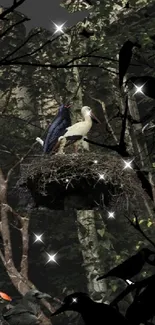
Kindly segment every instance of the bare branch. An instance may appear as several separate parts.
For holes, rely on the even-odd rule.
[[[61,35],[59,35],[57,36],[51,40],[48,40],[39,47],[31,52],[25,54],[21,56],[15,58],[12,60],[19,60],[19,59],[34,55],[35,54],[39,52],[41,50],[47,45],[52,43],[58,39],[59,39]],[[69,31],[75,27],[73,25],[71,28],[67,29],[67,31]]]
[[[8,61],[0,61],[0,65],[3,66],[13,66],[11,65],[17,66],[15,65],[24,66],[30,66],[39,67],[48,68],[59,69],[63,68],[70,69],[76,67],[83,68],[87,67],[88,68],[95,68],[97,67],[109,72],[113,74],[118,75],[118,73],[107,68],[98,64],[82,64],[66,65],[65,63],[63,64],[58,65],[54,64],[44,64],[37,62],[37,63],[18,61],[9,60],[11,61],[6,60]]]
[[[135,212],[134,211],[134,215],[136,220],[135,224],[130,218],[127,217],[129,216],[125,216],[126,218],[135,229],[140,232],[143,237],[150,243],[154,246],[152,247],[155,247],[155,243],[144,233],[139,224],[138,218]]]
[[[7,55],[1,60],[0,61],[0,66],[1,64],[3,65],[5,61],[6,60],[11,56],[13,55],[26,45],[30,39],[39,34],[41,31],[37,31],[37,32],[31,35],[19,46],[13,51]],[[11,62],[13,60],[12,58]],[[11,61],[6,61],[9,62]]]
[[[8,210],[14,215],[16,216],[21,225],[23,225],[23,220],[24,222],[25,217],[18,214],[10,205],[6,204],[4,205],[7,206]]]
[[[9,179],[11,175],[15,168],[19,166],[21,163],[28,155],[37,143],[37,142],[38,141],[34,142],[30,148],[24,156],[22,157],[21,158],[17,163],[14,163],[16,164],[12,167],[11,168],[8,172],[7,174],[7,178],[6,181],[8,182]]]
[[[9,14],[9,13],[14,12],[15,9],[21,5],[21,4],[25,2],[25,0],[19,0],[17,3],[17,0],[15,0],[13,3],[13,5],[7,9],[3,11],[0,15],[0,20],[4,20],[4,17]]]
[[[126,125],[127,121],[128,105],[128,96],[126,96],[125,105],[125,111],[123,115],[125,116],[123,116],[122,125],[120,138],[119,147],[125,148],[124,147],[126,146],[125,141],[125,137]]]
[[[22,252],[21,267],[20,271],[23,276],[27,278],[28,276],[28,254],[29,242],[28,237],[29,239],[28,231],[29,223],[29,219],[28,217],[24,217],[23,222],[23,226],[21,230],[22,234]]]
[[[7,214],[9,209],[8,208],[7,204],[6,204],[2,202],[1,205],[1,223],[2,227],[1,231],[3,242],[4,251],[5,259],[6,263],[9,263],[11,261],[12,264],[13,262],[12,250],[11,241],[10,232],[9,227],[8,218]]]
[[[8,114],[3,114],[4,111],[3,111],[1,112],[0,113],[0,118],[1,118],[16,119],[20,121],[25,122],[25,125],[31,125],[35,127],[36,128],[40,129],[41,130],[45,130],[40,126],[38,126],[32,123],[31,122],[20,117]],[[32,116],[31,113],[30,116]],[[10,151],[11,153],[11,150]]]
[[[13,24],[9,27],[1,34],[0,33],[0,38],[4,37],[6,34],[16,26],[25,22],[25,21],[29,21],[31,19],[24,17],[26,18],[24,18],[21,20]]]
[[[103,111],[105,120],[108,127],[112,136],[113,136],[113,138],[117,145],[119,144],[118,141],[118,140],[110,123],[109,120],[106,109],[104,102],[91,96],[89,96],[89,97],[98,102],[101,104]]]
[[[0,248],[0,257],[4,265],[5,267],[6,265],[6,263],[5,258]]]

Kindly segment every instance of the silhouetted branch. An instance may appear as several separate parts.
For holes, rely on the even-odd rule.
[[[9,31],[13,29],[13,27],[14,27],[25,22],[30,20],[31,19],[24,17],[26,18],[24,18],[21,20],[13,24],[9,27],[1,34],[0,33],[0,38],[4,37]]]
[[[126,147],[125,141],[125,137],[126,125],[127,121],[128,105],[128,96],[126,96],[125,105],[125,110],[123,116],[122,125],[120,138],[119,147],[124,147],[122,148]]]
[[[23,3],[27,0],[19,0],[17,3],[17,0],[14,0],[13,5],[7,9],[3,11],[0,15],[0,20],[3,20],[5,16],[12,12],[15,12],[13,11]]]
[[[136,230],[140,232],[143,237],[150,243],[154,246],[152,247],[155,247],[155,243],[144,233],[139,224],[138,218],[135,212],[134,213],[134,214],[136,221],[135,223],[126,216],[125,216],[130,223]]]
[[[111,306],[115,306],[116,305],[127,295],[132,291],[136,289],[140,290],[144,287],[148,285],[153,279],[154,281],[155,275],[154,273],[153,275],[143,280],[139,281],[136,282],[136,283],[128,285],[129,286],[115,298],[110,304]]]
[[[80,55],[82,56],[75,57],[71,60],[68,62],[68,64],[73,63],[75,61],[79,60],[83,58],[95,58],[109,61],[113,62],[117,62],[118,64],[118,59],[114,59],[110,58],[111,57],[96,55],[86,54],[84,55]],[[131,63],[130,65],[133,66],[140,66],[142,65],[134,64]],[[98,48],[93,51],[92,52],[92,53],[96,51],[98,51],[101,49],[99,48]]]
[[[93,68],[97,67],[109,72],[113,74],[118,75],[118,73],[97,64],[91,64],[93,65],[86,64],[82,64],[68,65],[64,63],[64,64],[57,65],[55,64],[44,64],[37,62],[37,63],[17,61],[9,60],[11,61],[4,61],[4,58],[3,61],[0,61],[0,66],[13,66],[11,65],[17,66],[15,65],[22,66],[31,66],[38,67],[58,69],[65,68],[65,69],[69,68],[68,69],[76,67],[83,68],[87,67],[88,68]]]
[[[0,61],[0,65],[4,65],[5,60],[6,60],[11,56],[13,55],[26,45],[31,38],[32,40],[32,38],[40,33],[40,31],[37,31],[37,32],[31,35],[19,46],[13,51],[7,55],[1,60]],[[6,61],[7,63],[11,61]],[[13,60],[12,58],[11,63]]]

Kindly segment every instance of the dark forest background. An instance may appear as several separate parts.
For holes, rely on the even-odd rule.
[[[124,141],[128,155],[118,149],[125,106],[125,98],[118,88],[118,56],[120,48],[126,40],[139,41],[142,47],[134,51],[131,65],[128,70],[127,78],[133,75],[155,75],[155,41],[153,40],[155,16],[155,2],[150,0],[132,1],[129,9],[125,7],[125,1],[102,0],[95,3],[88,19],[67,30],[61,35],[53,36],[49,31],[39,28],[33,29],[26,36],[25,17],[20,12],[20,7],[12,9],[5,20],[3,16],[4,9],[0,8],[0,162],[0,201],[1,205],[0,240],[0,290],[6,292],[11,296],[22,295],[33,286],[60,299],[74,291],[85,291],[96,301],[111,301],[127,286],[118,279],[113,279],[96,282],[97,276],[107,271],[144,247],[153,248],[143,235],[129,223],[127,217],[134,221],[134,211],[138,215],[140,226],[150,239],[154,239],[155,196],[154,173],[154,129],[142,133],[143,126],[154,119],[155,105],[154,100],[141,94],[134,96],[132,90],[128,88],[129,106]],[[84,143],[89,150],[88,154],[79,153],[77,159],[73,153],[73,148],[69,149],[64,162],[51,156],[44,158],[41,146],[35,142],[37,135],[44,139],[47,128],[55,115],[60,104],[72,101],[71,116],[73,123],[81,119],[80,109],[83,105],[90,106],[102,123],[93,126],[88,138],[97,144]],[[138,176],[135,169],[124,169],[123,160],[133,159],[151,188],[151,193]],[[66,1],[61,2],[70,12],[86,9],[86,3],[80,4],[77,0]],[[66,324],[79,321],[79,316],[69,313],[53,320],[54,324],[61,323]],[[137,279],[139,280],[154,273],[154,267],[146,265]],[[55,262],[46,264],[46,252],[57,253],[58,266]],[[120,309],[123,313],[132,299],[131,293],[120,304]],[[93,36],[86,38],[79,34],[83,27],[94,32]],[[34,243],[34,234],[43,233],[44,243]],[[43,194],[39,187],[38,182],[51,184]],[[77,168],[69,168],[67,176],[65,172],[73,158]],[[103,173],[107,175],[106,182],[99,180],[98,175]],[[115,211],[115,219],[108,218],[108,211]],[[70,178],[69,191],[66,187],[65,179]],[[93,167],[87,174],[87,169],[91,161]],[[32,194],[37,187],[37,197]],[[63,188],[61,198],[59,194],[61,187]],[[53,196],[57,203],[52,205]],[[93,165],[95,158],[99,163]]]

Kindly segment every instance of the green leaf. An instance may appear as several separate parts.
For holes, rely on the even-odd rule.
[[[102,237],[103,237],[105,233],[105,229],[103,228],[104,229],[97,230],[97,233]]]
[[[114,293],[117,289],[117,285],[112,285],[112,290]]]
[[[139,222],[139,224],[141,224],[146,220],[141,219]]]
[[[148,221],[147,225],[149,228],[152,224],[152,221]]]

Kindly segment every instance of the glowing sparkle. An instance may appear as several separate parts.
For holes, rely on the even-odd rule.
[[[48,256],[48,260],[46,264],[50,262],[56,262],[54,263],[58,264],[56,260],[55,259],[55,258],[57,254],[58,253],[52,254],[46,253]]]
[[[64,33],[63,29],[63,25],[64,26],[66,22],[60,25],[58,25],[53,22],[53,23],[55,26],[55,31],[53,35],[57,33]]]
[[[108,219],[115,219],[114,213],[115,214],[114,212],[113,212],[108,212]]]
[[[130,285],[135,283],[127,279],[126,282]]]
[[[94,160],[94,164],[97,164],[99,162],[96,160]]]
[[[99,180],[104,180],[105,178],[104,174],[99,174]]]
[[[38,235],[34,233],[35,239],[34,243],[37,242],[42,242],[43,244],[43,242],[42,238],[43,234]]]
[[[132,161],[124,161],[123,159],[123,161],[125,165],[123,169],[124,169],[128,168],[133,169],[131,165],[131,163],[132,163],[134,159],[130,160]]]
[[[142,89],[144,86],[146,82],[142,85],[140,86],[138,86],[134,84],[134,85],[136,89],[136,93],[135,91],[134,95],[138,93],[142,93],[144,95],[143,91],[142,90]]]
[[[72,298],[72,303],[77,303],[77,298]]]
[[[69,181],[70,180],[66,178],[65,182],[66,181],[67,184]]]

